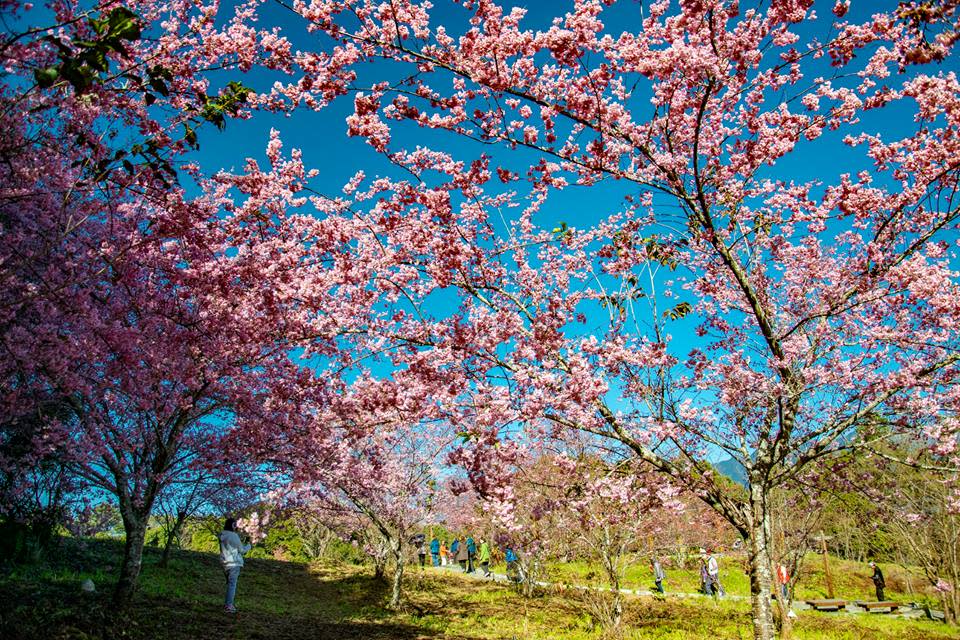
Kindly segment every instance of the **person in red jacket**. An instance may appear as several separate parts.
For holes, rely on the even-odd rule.
[[[789,585],[790,579],[789,573],[787,568],[783,563],[778,563],[777,568],[777,580],[781,587],[781,591],[784,601],[788,600]]]

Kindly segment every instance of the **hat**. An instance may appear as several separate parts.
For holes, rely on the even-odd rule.
[[[700,548],[699,551],[700,554],[704,554],[707,553],[706,549],[704,548]]]

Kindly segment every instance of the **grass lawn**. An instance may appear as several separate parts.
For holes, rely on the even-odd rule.
[[[366,568],[349,565],[311,565],[271,560],[249,560],[241,575],[237,600],[241,612],[233,617],[222,612],[223,579],[216,554],[178,552],[167,569],[156,566],[157,554],[147,550],[139,594],[130,612],[117,620],[108,606],[109,589],[117,557],[115,542],[93,541],[80,550],[76,541],[67,540],[61,558],[52,564],[22,567],[0,573],[0,638],[35,639],[116,638],[169,640],[204,639],[429,639],[601,639],[605,634],[594,626],[579,592],[554,593],[527,600],[509,588],[444,572],[409,568],[406,586],[408,601],[402,613],[386,609],[387,589]],[[744,601],[726,601],[629,598],[626,606],[624,639],[746,639],[751,637],[749,609]],[[795,626],[796,639],[931,639],[960,638],[960,629],[937,623],[861,615],[802,613]],[[78,584],[88,576],[99,586],[96,594],[82,594]]]
[[[870,578],[872,571],[865,563],[858,563],[829,557],[835,597],[851,600],[875,600],[874,585]],[[887,598],[903,602],[924,602],[936,608],[941,608],[931,587],[919,573],[909,573],[900,566],[880,563],[887,585],[885,592]],[[799,600],[828,597],[822,555],[808,554],[803,564],[795,591],[795,598]],[[546,580],[562,583],[607,585],[606,580],[600,569],[585,562],[552,563],[548,568]],[[749,578],[744,559],[737,556],[726,556],[720,558],[721,582],[728,593],[734,595],[748,596],[750,592]],[[665,567],[667,575],[666,590],[676,592],[696,592],[700,585],[699,569],[677,569],[667,563]],[[652,572],[644,557],[627,569],[622,586],[629,589],[653,590],[654,585]]]

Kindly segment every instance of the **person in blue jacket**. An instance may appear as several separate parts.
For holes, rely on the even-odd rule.
[[[474,564],[474,559],[476,555],[477,549],[474,539],[472,537],[468,537],[466,541],[467,546],[468,558],[468,565],[467,572],[471,573],[475,571]]]
[[[432,566],[439,566],[440,540],[435,536],[432,540],[430,544],[430,550],[432,561]]]
[[[511,581],[519,583],[523,581],[522,571],[519,563],[519,559],[512,547],[508,547],[505,552],[505,557],[507,576]]]

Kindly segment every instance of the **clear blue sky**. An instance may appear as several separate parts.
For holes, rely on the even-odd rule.
[[[344,96],[320,113],[302,109],[290,116],[257,114],[251,121],[230,121],[223,133],[208,128],[200,134],[201,149],[194,157],[206,169],[240,170],[248,155],[264,163],[263,151],[271,127],[280,130],[286,148],[301,147],[306,165],[322,172],[313,185],[320,191],[336,194],[357,169],[363,169],[369,177],[394,174],[396,170],[361,139],[346,137],[345,117],[352,112],[352,96]],[[769,177],[800,182],[819,179],[831,184],[840,173],[854,173],[871,165],[864,158],[863,147],[853,149],[839,142],[850,130],[840,129],[811,143],[805,141],[771,170]],[[583,226],[622,208],[624,195],[636,191],[630,185],[612,180],[594,188],[569,188],[559,197],[554,197],[539,215],[538,221],[548,230],[562,220],[574,226]],[[517,167],[516,152],[481,145],[440,132],[431,131],[407,124],[398,127],[394,135],[395,148],[429,145],[469,161],[481,151],[494,155],[494,166],[499,162]],[[329,48],[327,40],[306,33],[299,18],[277,4],[266,2],[261,25],[280,25],[297,48]],[[886,108],[865,114],[855,130],[882,132],[886,139],[911,133],[916,127],[911,114],[904,109]],[[642,3],[628,0],[605,11],[603,19],[614,38],[622,32],[638,30]],[[571,10],[573,2],[543,0],[518,4],[529,9],[521,27],[547,29],[554,14]],[[452,36],[463,30],[467,13],[447,0],[435,0],[435,11]],[[691,317],[671,324],[675,353],[681,355],[698,343],[691,330],[699,321]],[[822,39],[831,25],[833,0],[817,3],[818,21],[799,27],[802,36],[821,34]],[[395,79],[403,72],[395,63],[383,62],[366,68],[357,84],[362,87],[373,80]],[[853,0],[848,19],[855,22],[878,10],[896,6],[896,0]],[[253,73],[240,79],[257,90],[267,88],[275,78]],[[440,315],[454,308],[454,299],[435,301]],[[956,55],[941,66],[944,71],[958,70]],[[832,75],[827,60],[823,60],[822,76]],[[741,11],[754,4],[743,0]],[[591,322],[587,326],[601,325],[605,310],[597,323]],[[219,80],[235,79],[225,75]]]
[[[286,149],[301,148],[306,166],[321,170],[312,187],[334,195],[359,168],[369,176],[394,174],[395,169],[361,139],[346,137],[345,117],[352,112],[353,97],[348,94],[320,113],[301,109],[291,115],[259,114],[247,121],[229,120],[223,133],[206,126],[200,133],[200,150],[191,156],[208,172],[222,169],[240,171],[247,156],[266,164],[263,153],[272,127],[280,131]],[[773,168],[769,176],[798,182],[816,179],[832,182],[839,173],[853,173],[868,166],[862,148],[852,149],[840,143],[840,138],[849,131],[842,130],[804,144]],[[622,208],[623,196],[635,190],[625,183],[609,181],[595,188],[569,188],[542,210],[537,220],[548,230],[562,220],[573,226],[583,226]],[[394,137],[397,148],[421,144],[440,148],[468,161],[481,151],[480,145],[446,134],[406,125],[399,127]],[[331,43],[323,37],[306,33],[301,19],[270,0],[264,4],[260,26],[280,26],[293,43],[295,49],[328,49]],[[908,134],[917,126],[906,111],[888,108],[866,114],[857,129],[883,133],[887,138]],[[641,12],[646,3],[627,0],[605,11],[603,19],[611,36],[638,30]],[[533,0],[517,4],[529,10],[522,27],[546,30],[555,14],[561,14],[573,8],[573,1]],[[436,0],[434,13],[453,36],[465,29],[467,13],[449,0]],[[690,317],[670,325],[678,355],[697,344],[691,333],[698,320]],[[277,76],[264,73],[242,75],[227,71],[216,76],[218,85],[236,79],[257,90],[266,90]],[[395,63],[383,62],[367,67],[357,84],[363,86],[374,80],[398,78],[402,71]],[[896,6],[896,0],[853,0],[848,20],[859,21],[871,12]],[[825,0],[816,4],[820,20],[799,29],[803,36],[829,29],[833,0]],[[495,166],[499,161],[517,168],[516,152],[483,146],[482,151],[493,154]],[[959,69],[956,55],[941,66],[946,71]],[[224,0],[221,15],[230,16],[235,0]],[[452,308],[454,300],[437,299],[438,307]],[[39,23],[45,23],[44,14],[39,10],[31,14]],[[741,11],[755,4],[749,0],[741,0]],[[822,76],[831,74],[825,60]]]

